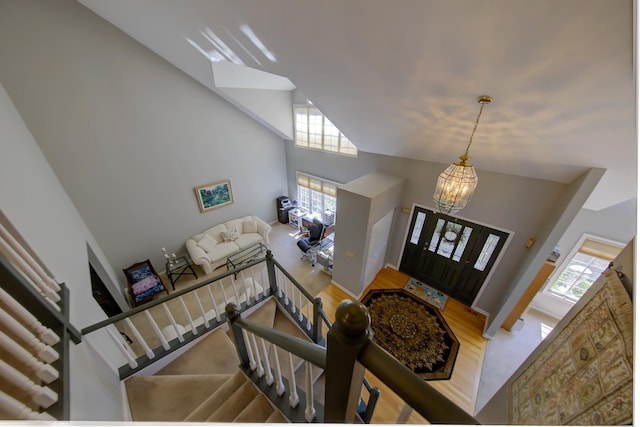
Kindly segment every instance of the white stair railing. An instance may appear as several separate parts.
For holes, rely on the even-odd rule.
[[[19,401],[8,395],[3,392],[0,392],[0,411],[7,415],[8,419],[19,420],[42,421],[57,421],[55,418],[45,412],[38,412],[34,411]]]
[[[314,404],[313,388],[312,369],[312,364],[309,362],[305,362],[305,383],[306,401],[305,418],[309,423],[315,418],[316,414],[316,410]]]
[[[294,408],[299,404],[299,396],[297,392],[297,387],[296,383],[295,372],[292,353],[288,352],[289,363],[288,365],[289,369],[290,391],[289,402],[291,407]]]
[[[38,319],[27,310],[5,291],[4,289],[0,288],[0,302],[8,312],[10,312],[13,317],[20,320],[21,323],[31,328],[31,329],[39,338],[43,342],[49,345],[54,345],[60,341],[60,337],[49,328],[45,327]]]
[[[60,358],[58,352],[50,346],[41,342],[34,334],[6,312],[6,311],[0,308],[0,325],[3,326],[10,331],[29,348],[32,350],[39,359],[47,363],[52,363]]]
[[[32,402],[45,409],[58,401],[58,394],[49,388],[35,384],[31,379],[22,373],[0,359],[0,377],[4,383],[8,383],[28,394],[30,397]]]
[[[155,358],[155,355],[131,320],[126,317],[125,322],[143,349],[149,359]]]
[[[147,309],[144,313],[149,322],[152,326],[154,332],[160,341],[162,346],[165,350],[169,350],[170,346],[168,342],[162,333],[157,323],[150,313]]]
[[[15,359],[29,368],[33,370],[38,378],[47,384],[59,378],[59,373],[53,366],[44,363],[37,359],[20,345],[1,331],[0,332],[0,348],[1,348]]]

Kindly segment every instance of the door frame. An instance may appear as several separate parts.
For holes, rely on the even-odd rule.
[[[515,232],[511,230],[471,219],[469,218],[457,215],[447,215],[449,216],[473,223],[481,226],[491,228],[506,233],[507,237],[505,242],[486,277],[481,287],[478,291],[470,307],[486,316],[488,322],[488,312],[476,306],[477,302],[484,292],[487,284],[491,279],[495,271],[512,240],[515,234]],[[409,213],[409,218],[407,222],[403,236],[403,240],[400,252],[398,256],[397,265],[399,269],[410,229],[411,224],[415,209],[418,207],[436,214],[438,213],[436,210],[430,207],[420,204],[414,202]]]

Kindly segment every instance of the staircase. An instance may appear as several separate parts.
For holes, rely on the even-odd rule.
[[[278,423],[289,422],[237,367],[240,363],[232,339],[223,329],[219,328],[209,334],[200,342],[153,375],[149,376],[132,376],[125,383],[133,421],[168,422],[221,422]],[[307,336],[278,308],[274,299],[269,299],[247,318],[252,321],[308,341]],[[324,378],[322,370],[314,366],[312,372],[315,399],[321,403],[324,399]],[[301,359],[293,357],[293,365],[297,384],[303,384],[305,365]],[[283,375],[289,381],[289,370],[283,366]],[[267,351],[272,354],[275,347],[268,344]],[[282,353],[280,360],[287,360]]]

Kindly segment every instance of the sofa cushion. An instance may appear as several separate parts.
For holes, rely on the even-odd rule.
[[[211,236],[218,243],[220,243],[224,241],[221,236],[221,232],[227,230],[227,227],[223,224],[219,224],[215,226],[208,229],[204,231],[204,234],[207,234]]]
[[[206,234],[197,242],[197,246],[201,247],[207,253],[213,250],[213,249],[217,244],[218,243],[213,237],[208,234]]]
[[[257,233],[257,223],[254,219],[249,221],[243,221],[242,226],[242,233]]]
[[[247,233],[240,235],[240,237],[233,242],[241,249],[243,249],[251,244],[256,242],[263,241],[263,239],[261,235],[257,233]]]
[[[216,245],[212,251],[208,253],[208,255],[212,261],[216,260],[220,260],[225,258],[229,255],[233,253],[238,251],[239,249],[238,245],[234,242],[223,242]]]
[[[224,223],[227,229],[232,229],[230,228],[237,227],[242,233],[242,223],[246,221],[250,221],[254,219],[250,216],[246,216],[244,217],[235,219],[228,221]]]

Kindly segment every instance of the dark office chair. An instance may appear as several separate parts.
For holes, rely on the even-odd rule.
[[[317,253],[316,248],[319,244],[322,239],[324,231],[324,224],[318,218],[314,218],[312,224],[309,229],[309,236],[298,240],[297,245],[303,253],[301,259],[306,256],[310,258],[313,267],[317,259]]]

